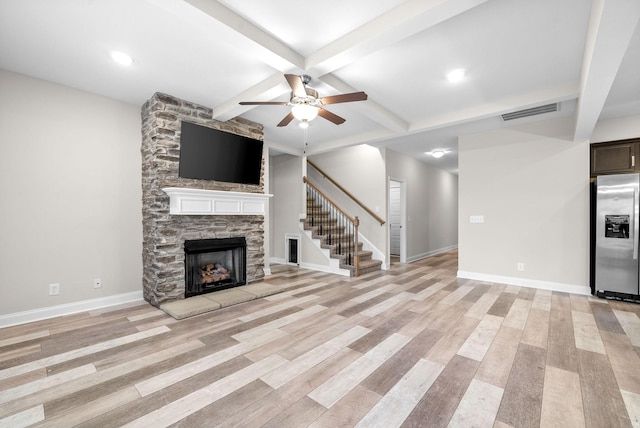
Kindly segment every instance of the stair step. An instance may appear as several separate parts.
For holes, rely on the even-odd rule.
[[[335,220],[329,221],[324,221],[320,223],[316,222],[312,222],[311,220],[303,222],[305,229],[320,228],[321,224],[323,229],[341,227],[339,228],[344,229],[344,226],[338,226]]]
[[[336,246],[332,245],[326,245],[321,247],[330,250],[330,257],[333,258],[342,260],[346,258],[346,253],[342,254],[338,254]],[[360,248],[362,248],[362,243],[359,243],[359,247],[358,254],[362,260],[368,260],[372,258],[372,251],[364,251]]]
[[[343,248],[353,247],[353,238],[351,237],[348,239],[343,239],[341,240],[336,237],[331,237],[330,242],[328,236],[323,236],[317,235],[319,236],[313,236],[314,239],[320,239],[321,247],[326,248],[336,248],[339,244]],[[360,249],[362,247],[362,243],[358,243]]]
[[[381,269],[382,262],[378,260],[372,260],[360,261],[359,266],[359,273],[360,275],[371,272]],[[346,269],[351,271],[351,275],[353,276],[355,272],[355,267],[351,265],[341,265],[341,268]]]
[[[371,272],[376,271],[381,269],[382,261],[376,260],[370,260],[360,264],[359,269],[359,274],[362,275]]]
[[[308,216],[307,218],[299,220],[302,222],[309,225],[313,222],[314,224],[327,223],[337,223],[337,219],[333,218],[330,217],[328,213],[325,215]]]
[[[346,233],[344,225],[338,225],[337,219],[332,216],[330,211],[323,210],[324,206],[314,201],[313,199],[307,198],[307,214],[306,218],[300,220],[303,224],[303,229],[311,231],[312,238],[320,241],[320,247],[329,250],[331,258],[340,260],[340,267],[349,270],[353,277],[355,266],[343,263],[348,256],[337,254],[337,249],[339,244],[346,246],[353,243],[354,238],[352,234]],[[358,241],[359,267],[359,273],[362,274],[381,269],[382,262],[374,259],[372,251],[362,251],[363,243]],[[322,228],[322,235],[319,235],[320,228]],[[327,243],[330,237],[331,244]]]

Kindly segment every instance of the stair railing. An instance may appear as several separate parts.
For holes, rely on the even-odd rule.
[[[348,191],[330,176],[311,161],[307,159],[307,163],[319,172],[320,174],[334,185],[352,200],[361,207],[377,221],[379,222],[381,226],[385,224],[385,220],[380,217],[372,210],[363,203]]]
[[[359,276],[358,232],[359,222],[358,216],[352,217],[341,208],[315,185],[306,178],[308,177],[303,177],[303,181],[306,185],[307,203],[307,221],[309,225],[315,229],[317,235],[328,245],[334,246],[332,252],[344,258],[344,263],[354,267],[354,276]],[[340,235],[338,231],[344,231]]]

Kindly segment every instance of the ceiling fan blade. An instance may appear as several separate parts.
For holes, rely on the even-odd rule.
[[[320,108],[318,110],[318,115],[324,118],[325,119],[330,121],[337,125],[339,125],[345,122],[345,119],[339,116],[324,109]]]
[[[307,95],[304,85],[300,76],[291,74],[285,74],[285,77],[291,87],[293,92],[296,97],[306,97]]]
[[[366,93],[361,91],[362,92],[357,92],[345,94],[324,97],[320,99],[323,105],[327,105],[332,104],[367,100],[368,97]]]
[[[291,113],[284,117],[281,122],[276,126],[280,127],[283,127],[287,125],[294,119],[294,115]]]
[[[289,103],[287,102],[239,102],[240,105],[286,105]]]

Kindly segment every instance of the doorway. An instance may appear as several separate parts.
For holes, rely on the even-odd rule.
[[[390,264],[397,263],[406,263],[406,232],[405,209],[406,205],[405,194],[405,182],[403,181],[389,178],[389,237],[389,258]]]

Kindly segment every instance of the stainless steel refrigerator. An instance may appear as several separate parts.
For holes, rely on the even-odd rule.
[[[639,290],[639,266],[638,255],[640,222],[639,209],[640,174],[599,175],[595,181],[595,205],[592,220],[596,224],[591,233],[595,233],[595,248],[594,255],[595,267],[594,278],[596,295],[602,297],[638,300]]]

